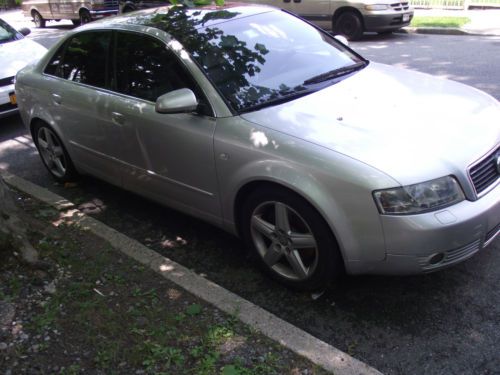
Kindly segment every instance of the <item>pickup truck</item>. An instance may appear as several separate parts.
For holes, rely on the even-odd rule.
[[[46,26],[46,21],[53,20],[69,19],[76,25],[84,24],[103,17],[115,15],[118,13],[118,0],[24,0],[22,3],[22,9],[25,16],[32,17],[36,27],[42,28]]]

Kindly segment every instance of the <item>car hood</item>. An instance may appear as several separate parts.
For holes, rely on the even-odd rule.
[[[23,39],[11,42],[0,44],[0,79],[8,77],[15,76],[18,71],[28,64],[41,58],[46,53],[47,49],[39,44],[24,37]]]
[[[450,174],[464,175],[466,167],[496,146],[500,140],[500,106],[497,100],[484,93],[469,86],[424,74],[375,63],[370,63],[368,67],[336,84],[296,100],[242,115],[246,120],[328,148],[370,165],[389,175],[403,185],[415,183]]]

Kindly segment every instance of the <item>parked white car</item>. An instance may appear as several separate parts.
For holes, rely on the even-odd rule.
[[[316,24],[324,29],[331,30],[336,34],[343,35],[350,40],[355,40],[360,38],[364,32],[377,32],[381,34],[388,33],[409,25],[415,13],[407,0],[289,0],[241,0],[241,2],[271,5],[297,14],[309,21]]]
[[[2,19],[0,19],[0,118],[13,114],[17,112],[17,102],[14,90],[14,79],[17,72],[29,63],[37,60],[45,54],[46,48],[35,42],[25,37],[25,35],[29,34],[30,30],[26,28],[16,30]]]

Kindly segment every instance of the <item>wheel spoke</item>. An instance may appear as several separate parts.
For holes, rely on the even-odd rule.
[[[48,146],[46,147],[51,148],[55,145],[53,145],[53,141],[51,133],[49,129],[47,128],[43,128],[43,130],[44,136]]]
[[[61,176],[65,174],[65,168],[62,163],[60,158],[55,158],[53,161],[55,167],[57,171]]]
[[[271,238],[271,234],[274,232],[275,228],[272,224],[266,221],[259,217],[254,215],[253,217],[252,215],[252,220],[251,224],[253,228],[261,234],[270,239]]]
[[[308,275],[308,271],[306,267],[304,265],[300,256],[300,253],[296,250],[292,250],[292,251],[288,253],[287,251],[286,256],[286,257],[296,274],[299,279],[303,279],[307,277]]]
[[[286,233],[290,233],[290,227],[287,206],[282,203],[276,201],[275,206],[275,219],[276,227],[282,231]]]
[[[282,256],[282,252],[278,249],[276,248],[274,244],[271,244],[268,248],[266,253],[263,258],[265,263],[270,267],[274,266],[279,260]]]
[[[312,234],[292,233],[291,232],[290,237],[292,244],[292,249],[312,248],[316,247],[316,242],[313,235]]]
[[[59,157],[63,155],[63,151],[61,146],[54,146],[53,150],[55,155],[55,156]]]
[[[45,150],[49,149],[48,148],[48,143],[41,137],[38,138],[38,143],[41,148]]]

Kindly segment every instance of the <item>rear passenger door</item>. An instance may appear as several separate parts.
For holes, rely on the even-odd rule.
[[[46,85],[49,105],[47,109],[54,120],[54,125],[63,135],[68,150],[77,167],[112,183],[120,184],[120,175],[117,171],[116,164],[110,155],[118,137],[109,124],[109,108],[110,98],[113,94],[108,91],[109,85],[108,75],[112,35],[112,31],[90,31],[76,34],[64,44],[54,56],[45,69]]]

